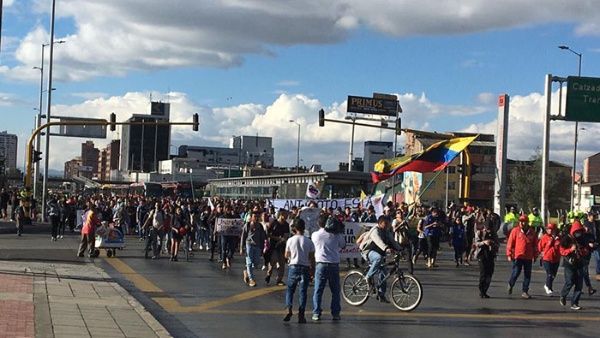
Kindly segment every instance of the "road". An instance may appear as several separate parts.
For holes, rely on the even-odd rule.
[[[241,258],[235,257],[232,271],[222,271],[218,263],[209,262],[206,252],[197,253],[191,262],[170,262],[166,257],[156,261],[143,259],[142,244],[134,237],[127,238],[127,249],[118,252],[117,258],[79,259],[74,256],[79,237],[71,235],[57,242],[51,242],[44,226],[38,226],[34,234],[26,234],[19,239],[4,225],[0,225],[0,259],[67,261],[98,265],[142,303],[175,337],[226,337],[235,336],[258,337],[306,336],[317,337],[345,336],[364,337],[401,335],[432,336],[441,334],[446,337],[515,336],[525,334],[533,336],[595,336],[600,319],[600,297],[584,295],[580,303],[583,309],[576,312],[560,305],[556,296],[548,298],[543,291],[544,274],[537,264],[534,270],[530,293],[534,299],[526,300],[520,298],[520,279],[512,296],[506,294],[506,281],[509,276],[509,264],[500,256],[490,292],[491,299],[479,299],[477,287],[478,270],[476,266],[456,268],[450,260],[451,250],[445,246],[441,254],[440,268],[428,271],[421,261],[414,273],[423,282],[424,300],[415,311],[408,313],[399,312],[390,304],[380,304],[374,298],[358,308],[343,304],[341,322],[333,322],[327,311],[330,297],[325,292],[323,321],[301,325],[295,322],[283,323],[285,287],[266,286],[261,281],[255,289],[243,285]],[[563,276],[560,272],[555,287],[556,291],[563,285]]]

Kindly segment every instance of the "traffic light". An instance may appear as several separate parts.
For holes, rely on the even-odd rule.
[[[110,131],[115,131],[116,129],[116,115],[114,112],[110,114],[110,122],[109,120]]]
[[[32,147],[32,153],[33,163],[36,163],[42,160],[42,156],[41,158],[42,152],[40,151],[34,150]]]
[[[402,128],[401,123],[401,119],[398,117],[396,120],[395,131],[396,135],[401,135],[401,130]]]
[[[325,123],[325,113],[323,109],[320,109],[319,112],[319,127],[323,127]]]
[[[196,114],[193,114],[193,131],[198,131],[199,127],[199,124],[198,113],[194,113]]]

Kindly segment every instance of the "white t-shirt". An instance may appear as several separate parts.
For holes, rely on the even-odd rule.
[[[315,249],[314,245],[310,238],[306,237],[302,235],[295,235],[286,240],[286,252],[290,252],[289,265],[297,265],[310,266],[309,253],[314,253]]]

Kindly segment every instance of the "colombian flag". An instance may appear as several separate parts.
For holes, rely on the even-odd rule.
[[[377,162],[374,167],[374,172],[371,172],[373,183],[377,183],[400,173],[411,171],[424,173],[429,172],[434,172],[442,170],[458,155],[470,144],[478,137],[478,135],[470,137],[462,137],[454,138],[438,142],[432,145],[424,151],[420,153],[389,159],[383,159]]]

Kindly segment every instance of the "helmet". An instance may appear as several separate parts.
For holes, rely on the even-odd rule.
[[[557,229],[557,225],[553,223],[548,223],[546,227],[548,229],[553,230]]]
[[[521,216],[520,214],[519,221],[519,222],[523,222],[527,223],[529,220],[527,216],[523,214]]]

